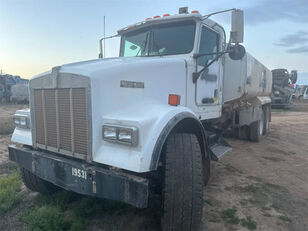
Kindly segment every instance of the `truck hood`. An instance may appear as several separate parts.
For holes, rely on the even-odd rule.
[[[89,60],[85,61],[77,62],[66,64],[60,66],[60,73],[68,73],[82,75],[87,76],[94,79],[97,75],[95,75],[102,72],[100,71],[111,70],[121,70],[133,68],[138,68],[138,69],[142,66],[161,63],[171,62],[184,62],[184,58],[178,57],[160,57],[124,57],[110,58]],[[43,73],[33,76],[32,79],[39,78],[46,75],[51,74],[51,70],[50,70]],[[99,79],[100,78],[106,75],[99,75]]]

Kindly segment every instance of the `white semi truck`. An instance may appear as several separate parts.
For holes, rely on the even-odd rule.
[[[22,145],[9,145],[9,158],[19,164],[25,185],[32,190],[44,193],[49,193],[61,188],[74,191],[78,193],[125,202],[139,208],[147,208],[150,192],[160,193],[162,206],[162,227],[164,231],[175,230],[196,231],[201,224],[203,187],[207,184],[210,174],[210,161],[216,161],[232,149],[222,137],[223,132],[234,131],[240,138],[258,141],[266,133],[270,119],[270,94],[272,87],[272,78],[271,71],[247,53],[239,43],[243,42],[243,11],[232,8],[232,29],[229,42],[227,42],[224,28],[208,18],[213,14],[203,16],[196,11],[189,13],[187,8],[181,8],[178,15],[148,18],[141,22],[119,30],[117,36],[121,37],[119,58],[103,58],[103,48],[99,59],[80,62],[59,66],[32,78],[29,85],[30,97],[30,109],[17,111],[14,118],[16,127],[11,140]]]

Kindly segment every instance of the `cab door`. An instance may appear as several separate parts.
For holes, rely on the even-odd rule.
[[[221,104],[221,99],[222,95],[221,84],[222,84],[221,80],[222,70],[221,59],[219,59],[206,69],[199,77],[196,83],[195,98],[196,106],[201,107]],[[212,53],[217,53],[220,49],[220,38],[219,33],[212,29],[204,25],[203,25],[201,29],[199,49],[199,54]],[[203,56],[198,58],[197,63],[197,70],[200,71],[206,64],[210,62],[215,58],[217,54]]]

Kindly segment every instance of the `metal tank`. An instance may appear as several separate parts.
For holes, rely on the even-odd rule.
[[[269,96],[271,92],[272,88],[272,75],[271,71],[251,55],[247,52],[241,61],[237,61],[231,60],[227,55],[225,58],[224,73],[223,102],[226,103],[239,100],[249,101],[257,97]]]

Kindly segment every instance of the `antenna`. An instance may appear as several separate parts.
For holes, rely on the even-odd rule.
[[[106,39],[105,34],[105,15],[104,18],[104,23],[103,21],[104,25],[104,57],[106,57],[105,52],[106,48],[105,43],[105,37]]]

